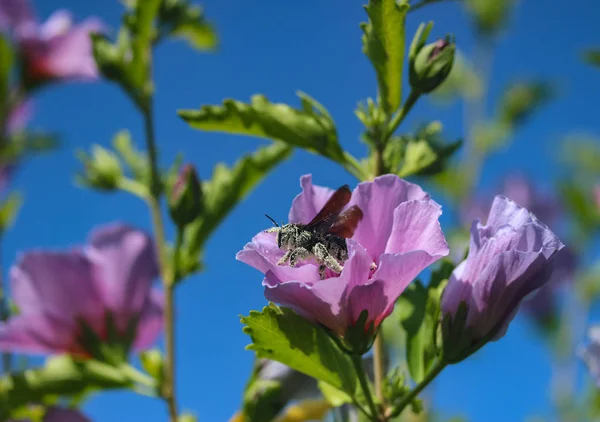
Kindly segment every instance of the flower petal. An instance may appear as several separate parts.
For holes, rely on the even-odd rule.
[[[12,28],[18,30],[19,27],[31,25],[35,23],[34,15],[28,0],[2,0],[0,3],[0,31],[6,31]]]
[[[323,207],[334,192],[334,190],[324,187],[312,185],[312,175],[308,174],[309,175],[303,175],[300,179],[300,184],[302,188],[302,192],[296,196],[292,203],[292,206],[289,213],[289,222],[307,224],[314,218]]]
[[[417,250],[425,251],[432,256],[447,256],[449,253],[449,248],[441,228],[439,221],[439,217],[442,213],[441,206],[432,200],[428,199],[426,200],[412,200],[402,203],[394,210],[393,219],[393,225],[385,251],[387,253],[399,254]]]
[[[134,347],[137,350],[143,350],[153,345],[164,327],[164,296],[161,290],[156,289],[152,289],[147,303],[141,313],[137,329],[137,335],[135,340]]]
[[[45,313],[57,319],[69,321],[76,317],[85,315],[93,319],[102,318],[104,308],[101,295],[94,284],[92,278],[92,265],[85,255],[77,251],[69,253],[55,252],[33,252],[23,255],[17,264],[11,268],[10,275],[13,297],[22,315]]]
[[[91,246],[86,252],[93,265],[93,275],[96,286],[100,292],[104,303],[117,317],[126,318],[121,323],[127,324],[126,319],[141,312],[147,300],[152,282],[158,275],[158,266],[152,240],[146,233],[121,224],[112,224],[101,228],[93,232],[89,241]]]
[[[361,182],[354,191],[349,205],[358,205],[363,212],[364,217],[358,225],[353,239],[357,240],[368,252],[375,262],[385,250],[394,222],[394,211],[401,203],[412,200],[426,199],[430,197],[418,186],[405,181],[394,175],[386,175],[375,178],[373,182]]]
[[[57,354],[70,352],[73,348],[72,345],[75,339],[75,328],[72,323],[64,322],[43,314],[35,315],[21,315],[13,317],[6,323],[0,325],[0,350],[5,351],[41,354],[50,353]]]

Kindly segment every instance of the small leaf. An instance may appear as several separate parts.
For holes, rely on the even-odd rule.
[[[277,165],[290,156],[292,149],[284,144],[278,142],[266,147],[260,148],[252,154],[242,157],[231,169],[222,164],[216,166],[211,180],[203,183],[202,187],[204,203],[204,212],[200,218],[185,228],[185,239],[180,258],[180,264],[187,262],[189,266],[188,270],[193,272],[197,269],[196,265],[203,246],[210,235],[235,206],[242,201],[253,188]]]
[[[370,0],[365,8],[369,17],[369,22],[361,25],[363,32],[363,52],[368,56],[374,67],[377,74],[381,104],[386,113],[393,114],[399,107],[402,100],[402,80],[405,55],[405,18],[410,6],[406,0]]]
[[[398,176],[404,178],[417,173],[421,170],[430,166],[436,161],[437,155],[433,149],[429,145],[426,140],[409,140],[406,146],[402,167],[398,172]]]
[[[195,48],[199,50],[212,50],[216,47],[218,42],[216,34],[212,25],[205,20],[203,11],[201,7],[194,5],[190,5],[187,1],[177,0],[163,0],[159,16],[161,34],[184,38]]]
[[[179,115],[191,126],[196,129],[246,135],[281,141],[322,155],[340,163],[345,162],[344,153],[338,142],[334,123],[329,115],[324,113],[324,108],[305,94],[301,94],[303,105],[303,110],[299,110],[282,103],[270,103],[266,97],[259,95],[252,96],[250,104],[232,100],[225,100],[222,106],[204,106],[197,110],[180,110]]]
[[[262,312],[252,311],[249,316],[240,318],[245,327],[243,331],[252,338],[253,343],[247,348],[255,351],[258,357],[263,357],[279,361],[302,373],[329,384],[351,396],[355,396],[357,385],[357,377],[353,366],[350,357],[342,352],[322,328],[309,322],[291,310],[270,305],[264,308]]]
[[[147,156],[146,154],[136,149],[132,141],[130,132],[127,130],[120,130],[113,138],[113,148],[118,152],[120,157],[129,168],[135,180],[146,184],[149,179],[149,172]]]
[[[338,407],[344,404],[348,403],[352,403],[352,399],[349,395],[325,382],[319,381],[318,383],[318,387],[325,398],[329,404],[333,407]]]
[[[518,125],[522,125],[528,117],[535,113],[553,97],[553,87],[548,83],[536,81],[524,82],[515,83],[506,90],[500,102],[499,109],[497,113],[498,118],[501,123],[514,127]]]

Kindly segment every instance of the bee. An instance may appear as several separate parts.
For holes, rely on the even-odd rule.
[[[349,202],[352,194],[348,186],[345,185],[337,189],[324,206],[308,224],[287,224],[280,226],[270,217],[266,216],[277,226],[264,231],[268,233],[277,232],[277,242],[279,248],[286,251],[283,257],[278,261],[278,265],[284,265],[289,261],[291,267],[296,267],[300,261],[313,256],[319,265],[319,272],[321,279],[325,279],[325,272],[327,268],[339,274],[343,269],[343,262],[348,259],[348,251],[346,239],[352,237],[359,222],[363,217],[363,211],[355,205],[342,212],[342,210]]]

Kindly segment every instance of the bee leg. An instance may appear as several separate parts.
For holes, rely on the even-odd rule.
[[[300,247],[301,248],[294,249],[291,254],[290,259],[290,266],[292,267],[296,267],[300,260],[302,260],[306,258],[310,255],[310,253],[306,248]]]
[[[321,243],[317,243],[313,249],[313,253],[317,261],[321,264],[319,270],[322,280],[325,274],[324,275],[325,268],[328,268],[335,272],[339,274],[343,270],[343,266],[331,255],[325,246]]]
[[[293,251],[292,250],[288,250],[278,262],[277,265],[285,265],[290,257]]]
[[[279,227],[272,227],[272,228],[265,230],[264,229],[264,233],[266,233],[279,232],[281,228]]]

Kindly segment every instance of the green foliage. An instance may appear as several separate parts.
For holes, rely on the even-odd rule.
[[[80,185],[104,191],[112,191],[118,189],[129,192],[145,200],[150,195],[147,188],[150,172],[145,154],[139,151],[133,146],[129,132],[124,130],[117,133],[113,139],[113,151],[98,145],[92,145],[91,155],[81,150],[75,152],[84,167],[83,171],[76,175],[76,180]]]
[[[458,50],[456,49],[453,67],[445,81],[432,93],[432,99],[440,103],[447,102],[460,97],[468,99],[475,99],[481,97],[483,90],[483,82],[480,76],[473,67],[472,63]]]
[[[178,179],[169,192],[168,190],[168,201],[170,214],[173,221],[180,230],[200,216],[204,212],[204,203],[201,183],[194,167],[188,164],[182,168]]]
[[[202,8],[198,6],[190,5],[188,1],[180,0],[163,0],[161,6],[159,13],[159,31],[160,37],[169,36],[182,38],[187,40],[191,46],[199,50],[213,50],[217,45],[217,36],[212,25],[205,20],[204,14]]]
[[[280,382],[268,380],[257,380],[251,383],[245,391],[244,396],[243,412],[246,420],[249,422],[272,422],[275,418],[285,406],[286,402],[281,397],[282,386]]]
[[[363,32],[363,52],[368,56],[376,71],[379,89],[379,98],[383,109],[388,115],[394,113],[400,106],[402,99],[402,80],[405,51],[405,23],[406,15],[409,9],[408,0],[370,0],[365,9],[369,17],[369,22],[361,24]]]
[[[572,216],[575,223],[577,231],[581,241],[589,240],[600,226],[600,211],[594,197],[594,192],[590,189],[585,188],[589,186],[584,183],[579,183],[567,182],[559,182],[558,188],[565,205],[567,209]]]
[[[4,103],[7,98],[10,91],[10,78],[14,58],[12,48],[8,40],[4,34],[0,34],[0,122],[4,120],[8,111],[6,105]],[[4,134],[0,134],[1,137]]]
[[[12,192],[4,200],[0,206],[0,234],[6,231],[12,227],[15,221],[23,202],[23,199],[21,194],[17,192]]]
[[[251,336],[253,343],[247,348],[255,351],[257,356],[279,361],[302,373],[329,384],[354,398],[357,387],[357,377],[350,357],[341,351],[325,331],[320,327],[309,322],[289,309],[276,307],[272,305],[263,308],[262,312],[252,311],[249,316],[242,317],[241,321],[245,325],[244,332]]]
[[[85,391],[97,389],[107,390],[112,389],[130,388],[134,385],[126,373],[115,367],[93,360],[77,361],[67,356],[61,356],[48,359],[45,366],[7,375],[0,378],[0,420],[4,420],[30,403],[37,403],[44,402],[45,398],[60,396],[65,397],[78,395]]]
[[[278,142],[271,145],[260,148],[252,154],[242,157],[233,167],[229,168],[223,164],[219,164],[215,167],[211,180],[202,183],[203,199],[203,212],[196,221],[186,227],[184,242],[180,256],[183,274],[190,274],[198,269],[199,257],[205,242],[221,222],[273,168],[290,156],[292,149],[286,145]]]
[[[441,135],[442,125],[438,122],[433,122],[419,129],[414,135],[408,135],[397,137],[392,137],[386,145],[383,154],[384,167],[386,171],[396,174],[401,177],[434,175],[444,171],[450,158],[456,153],[462,144],[461,140],[449,143],[442,139]]]
[[[203,106],[198,110],[180,110],[179,115],[192,127],[200,130],[221,132],[258,137],[281,141],[293,146],[303,148],[314,153],[317,153],[341,163],[345,162],[345,157],[342,149],[338,142],[335,125],[331,117],[323,106],[305,94],[299,93],[303,109],[296,109],[282,103],[270,103],[266,97],[259,95],[253,96],[249,104],[233,100],[225,100],[222,106]]]
[[[127,70],[133,75],[135,86],[141,90],[144,97],[151,95],[152,91],[150,71],[151,73],[152,53],[151,55],[152,44],[155,34],[154,21],[161,5],[161,0],[145,0],[141,1],[137,1],[132,11],[126,14],[125,20],[132,36],[131,39],[131,60]]]
[[[164,362],[164,358],[160,350],[156,349],[151,349],[146,351],[141,352],[139,355],[142,367],[150,376],[156,380],[158,386],[162,385],[164,377],[164,373],[165,367]]]
[[[505,27],[512,7],[515,2],[514,0],[465,0],[465,5],[467,10],[473,18],[477,29],[481,35],[488,37],[495,35],[500,30]]]
[[[410,373],[414,381],[418,383],[422,381],[438,355],[438,350],[436,342],[437,333],[440,316],[440,301],[442,292],[454,266],[450,261],[443,261],[440,268],[432,273],[429,285],[425,286],[418,280],[412,283],[399,298],[398,307],[403,310],[400,314],[401,323],[407,335],[407,362]]]
[[[596,48],[594,49],[588,49],[583,55],[583,60],[587,63],[595,67],[596,67],[600,68],[600,49]]]
[[[537,111],[553,97],[553,88],[549,83],[538,81],[532,81],[528,82],[518,82],[513,84],[504,91],[504,94],[500,101],[497,114],[497,119],[502,123],[513,127],[521,125],[525,122],[527,118]]]

